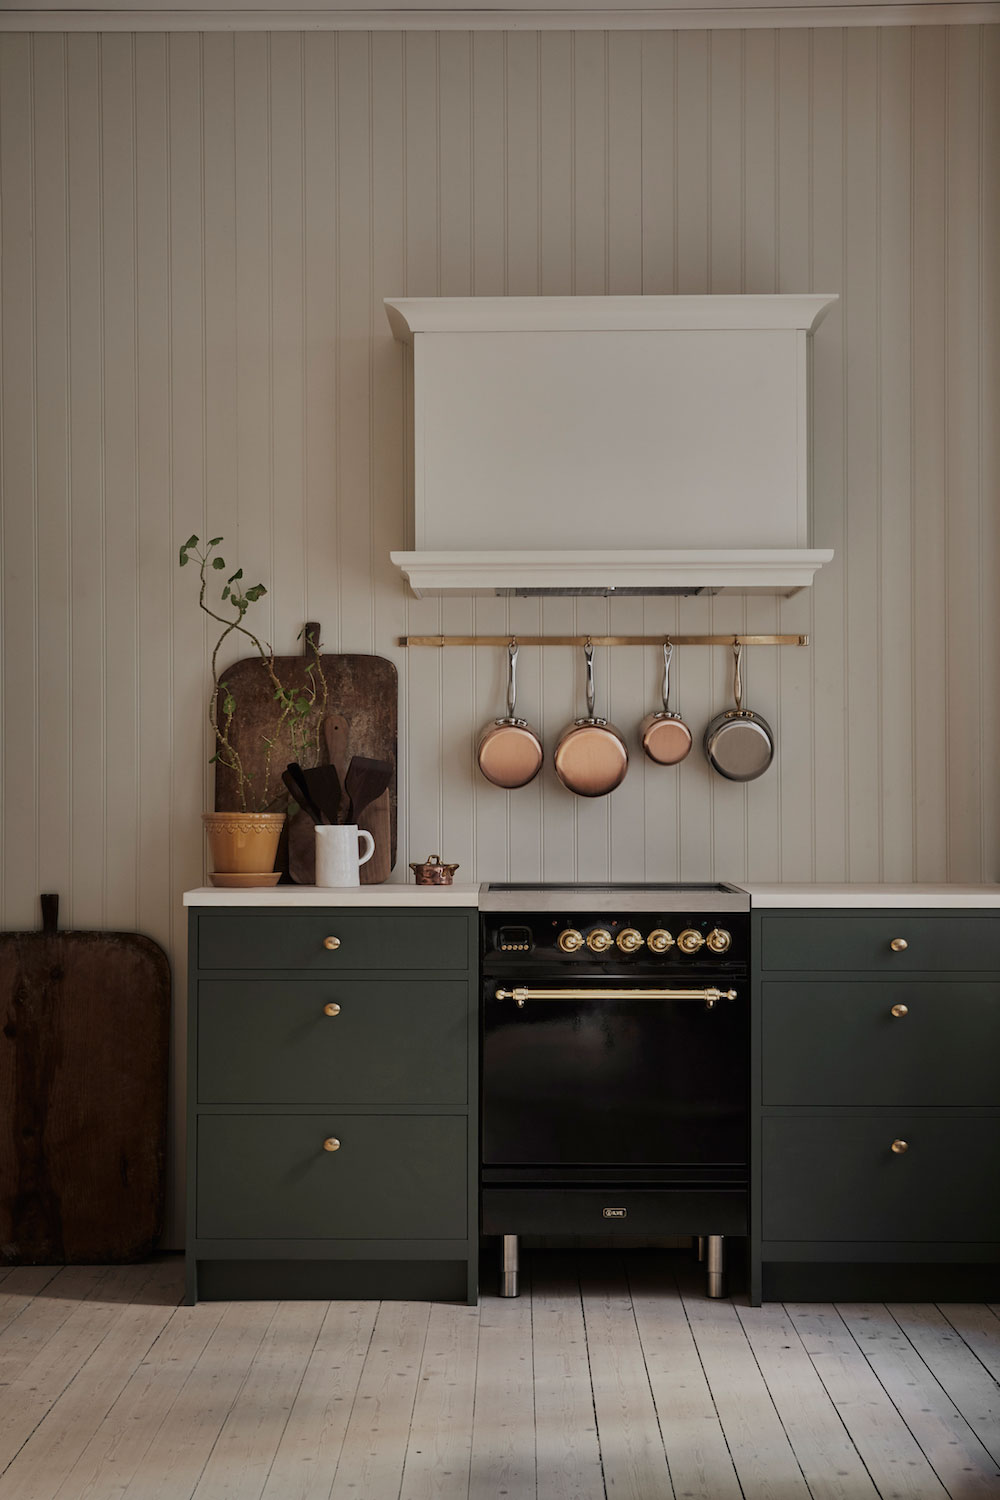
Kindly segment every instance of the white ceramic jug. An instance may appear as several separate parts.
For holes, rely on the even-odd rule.
[[[370,832],[359,829],[357,825],[316,825],[315,883],[319,887],[348,887],[360,885],[359,867],[368,861],[374,853],[375,841]],[[363,855],[359,855],[359,840],[367,841],[367,847]]]

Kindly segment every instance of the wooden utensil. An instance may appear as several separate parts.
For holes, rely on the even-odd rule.
[[[349,743],[350,737],[350,726],[343,714],[338,713],[330,715],[324,720],[323,729],[324,740],[329,764],[335,768],[342,788],[345,784],[350,757]]]
[[[336,768],[332,765],[321,765],[311,768],[301,770],[301,777],[315,806],[319,809],[320,815],[316,823],[333,824],[341,822],[344,803],[342,783]]]
[[[170,972],[166,956],[153,940],[135,933],[57,930],[58,895],[43,895],[43,931],[0,933],[0,1264],[122,1263],[142,1259],[155,1248],[162,1228],[165,1180]]]
[[[361,756],[354,756],[348,768],[345,784],[348,800],[347,822],[356,823],[358,818],[371,803],[386,790],[392,775],[392,767],[389,762]]]

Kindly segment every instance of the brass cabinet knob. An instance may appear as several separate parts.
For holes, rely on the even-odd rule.
[[[558,935],[557,944],[561,951],[568,953],[574,953],[584,945],[583,935],[577,929],[566,929]]]
[[[706,943],[710,950],[717,953],[724,953],[730,948],[732,940],[731,935],[726,929],[715,928],[707,936]]]
[[[898,937],[890,941],[890,949],[894,952],[900,952],[905,951],[908,947],[908,943],[906,939]]]
[[[908,1142],[901,1139],[895,1139],[891,1144],[891,1149],[894,1154],[900,1155],[906,1153],[908,1149]]]
[[[323,1149],[328,1152],[333,1152],[339,1150],[341,1143],[339,1139],[331,1137],[323,1141]]]
[[[624,952],[629,953],[634,952],[642,947],[644,941],[641,933],[636,928],[625,928],[617,936],[617,946]]]
[[[905,1017],[908,1013],[908,1008],[906,1004],[900,1003],[896,1003],[891,1008],[891,1016],[895,1018],[900,1018]]]
[[[663,953],[669,950],[674,944],[674,938],[668,930],[662,929],[654,929],[647,938],[647,946],[653,953]]]
[[[341,945],[341,940],[337,937],[333,936],[329,936],[323,939],[323,947],[331,951],[336,951]]]
[[[593,952],[600,953],[605,951],[613,945],[612,933],[605,929],[597,928],[590,933],[587,938],[587,945]]]
[[[329,1017],[335,1017],[340,1014],[341,1009],[340,1005],[334,1002],[330,1002],[324,1006],[324,1014]]]
[[[704,935],[693,929],[685,929],[678,935],[677,944],[680,950],[688,955],[696,952],[704,945],[705,941]]]

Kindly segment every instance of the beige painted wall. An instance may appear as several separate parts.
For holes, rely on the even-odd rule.
[[[142,929],[184,964],[182,889],[203,879],[200,812],[208,803],[205,636],[175,549],[190,532],[226,535],[226,553],[267,583],[266,629],[288,651],[305,617],[321,619],[327,648],[386,653],[401,667],[400,869],[434,851],[461,862],[463,878],[991,879],[1000,876],[996,778],[998,739],[998,278],[1000,274],[1000,28],[543,34],[0,35],[3,592],[3,925],[35,925],[39,890],[60,891],[66,925]],[[408,541],[404,360],[380,309],[383,295],[808,291],[840,293],[815,346],[815,544],[838,549],[813,591],[790,601],[409,601],[386,555]],[[502,700],[502,654],[403,652],[392,644],[402,631],[810,631],[812,647],[750,653],[747,697],[777,728],[778,765],[747,789],[711,777],[698,752],[678,771],[634,767],[611,800],[575,802],[550,775],[509,798],[474,776],[473,736]],[[580,703],[579,664],[567,650],[524,651],[520,701],[551,742]],[[656,699],[657,654],[626,650],[598,660],[598,700],[629,730]],[[680,652],[677,701],[697,730],[728,697],[725,651]]]

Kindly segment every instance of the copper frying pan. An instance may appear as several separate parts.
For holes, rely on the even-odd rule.
[[[587,679],[587,716],[576,720],[562,732],[553,757],[555,769],[561,782],[571,791],[581,796],[592,797],[607,795],[622,782],[628,767],[628,752],[624,739],[616,727],[603,718],[594,716],[595,697],[593,671],[593,645],[588,641],[585,650]]]
[[[643,720],[640,727],[640,738],[644,752],[651,761],[661,765],[674,765],[683,760],[688,754],[692,746],[692,733],[680,714],[671,711],[669,707],[669,688],[670,668],[674,647],[668,638],[663,645],[664,666],[662,694],[663,710],[648,714]]]
[[[537,774],[543,762],[543,751],[539,738],[525,720],[516,717],[516,667],[518,648],[514,640],[508,645],[507,713],[486,729],[480,737],[477,753],[479,767],[482,773],[492,784],[505,789],[516,789],[529,783]]]

